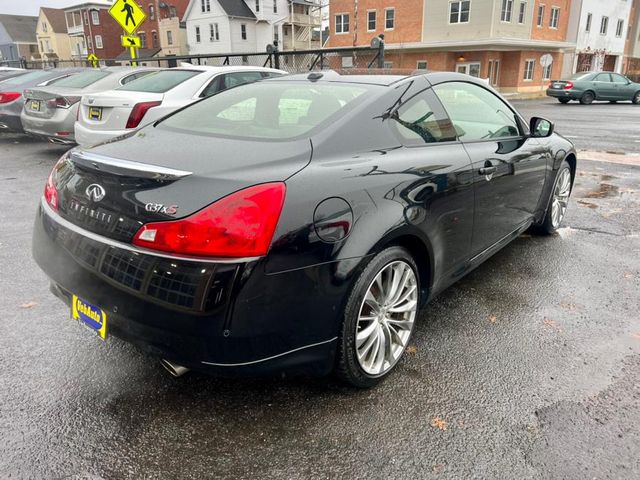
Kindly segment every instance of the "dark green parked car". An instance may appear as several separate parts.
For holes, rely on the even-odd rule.
[[[622,101],[630,101],[634,104],[640,104],[640,83],[635,83],[622,75],[610,72],[581,72],[573,75],[566,80],[552,80],[546,92],[548,96],[555,97],[563,104],[576,99],[583,104],[590,104],[595,100]]]

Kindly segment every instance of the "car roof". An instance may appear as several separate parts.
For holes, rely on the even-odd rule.
[[[254,66],[236,66],[226,65],[220,66],[198,65],[193,65],[185,63],[181,63],[180,67],[166,68],[162,70],[197,70],[205,72],[223,72],[227,71],[231,72],[238,71],[254,71],[277,72],[287,74],[288,72],[281,70],[266,67]]]

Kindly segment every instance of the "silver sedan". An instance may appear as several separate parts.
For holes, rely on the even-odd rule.
[[[22,124],[25,132],[55,143],[71,144],[75,143],[74,128],[74,123],[76,119],[80,100],[84,94],[113,89],[159,69],[147,67],[107,67],[88,70],[57,82],[51,87],[27,89],[24,93],[25,102],[21,115]]]

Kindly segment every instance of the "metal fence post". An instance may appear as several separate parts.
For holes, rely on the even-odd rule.
[[[273,53],[274,57],[275,69],[280,69],[280,54],[278,49],[276,48]]]
[[[380,38],[380,42],[378,48],[378,68],[383,69],[385,61],[384,57],[385,53],[384,42],[384,34],[380,34],[379,37]]]

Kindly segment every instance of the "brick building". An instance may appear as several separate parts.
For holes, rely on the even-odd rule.
[[[471,1],[425,0],[332,0],[330,4],[330,32],[329,47],[368,45],[374,36],[384,33],[386,46],[385,63],[387,67],[405,69],[428,69],[434,71],[457,71],[487,79],[503,92],[542,92],[551,78],[558,78],[561,74],[563,53],[573,47],[566,39],[571,4],[571,0],[475,0]]]

